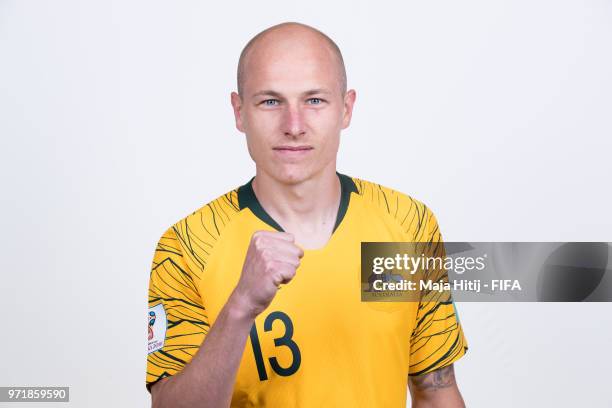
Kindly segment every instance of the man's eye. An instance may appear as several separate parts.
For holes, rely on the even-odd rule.
[[[261,102],[261,103],[266,106],[274,106],[278,104],[279,102],[278,100],[274,99],[268,99]]]
[[[307,101],[311,104],[317,105],[322,103],[323,101],[322,99],[318,98],[311,98]]]

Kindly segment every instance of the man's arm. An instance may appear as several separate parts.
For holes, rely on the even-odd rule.
[[[293,236],[287,233],[259,231],[253,235],[246,256],[240,280],[192,360],[177,374],[160,380],[151,387],[152,402],[153,408],[186,408],[229,407],[236,377],[248,335],[256,317],[268,307],[275,295],[280,284],[289,282],[295,275],[303,251],[294,244]]]
[[[409,376],[409,387],[411,395],[413,408],[465,408],[465,404],[460,393],[455,380],[454,369],[453,364],[422,375],[416,376]]]
[[[244,313],[236,300],[230,298],[220,313],[218,318],[191,362],[186,365],[183,370],[173,376],[162,379],[151,387],[152,404],[153,408],[172,407],[229,407],[233,388],[237,371],[254,317]]]

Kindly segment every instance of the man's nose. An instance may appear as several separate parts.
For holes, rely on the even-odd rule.
[[[296,106],[288,105],[284,113],[283,117],[283,121],[282,125],[285,136],[292,137],[298,137],[302,136],[305,132],[305,124],[304,115],[302,110],[300,106]]]

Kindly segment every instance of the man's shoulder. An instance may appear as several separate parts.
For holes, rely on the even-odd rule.
[[[410,195],[380,184],[353,177],[351,177],[356,187],[357,193],[361,199],[360,201],[367,211],[392,220],[403,231],[411,236],[438,229],[436,217],[430,208],[423,202]]]
[[[218,239],[224,230],[240,212],[240,208],[238,200],[238,191],[240,186],[223,194],[208,202],[186,216],[180,219],[169,227],[165,232],[176,236],[181,240],[189,235],[195,235],[206,238],[211,241]]]
[[[351,177],[356,187],[358,195],[362,197],[364,203],[373,208],[377,208],[394,216],[401,216],[401,210],[409,210],[416,211],[420,213],[432,212],[427,205],[418,199],[410,195],[389,187],[373,182],[354,177]]]

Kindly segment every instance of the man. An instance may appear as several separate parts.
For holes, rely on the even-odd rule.
[[[249,152],[257,167],[253,180],[211,202],[165,231],[157,247],[150,279],[149,307],[156,317],[149,346],[147,380],[154,407],[405,407],[408,382],[414,407],[464,407],[455,381],[452,363],[465,353],[467,346],[450,298],[431,303],[401,302],[384,304],[361,302],[359,280],[360,245],[361,241],[441,241],[435,217],[424,204],[391,189],[336,173],[336,158],[341,130],[349,126],[356,93],[346,89],[346,76],[341,53],[331,39],[313,28],[298,23],[285,23],[265,30],[250,41],[241,54],[238,70],[238,92],[231,95],[237,128],[246,135]]]

